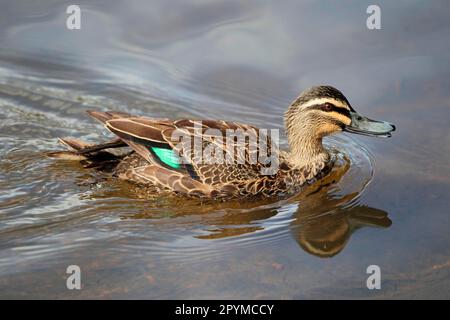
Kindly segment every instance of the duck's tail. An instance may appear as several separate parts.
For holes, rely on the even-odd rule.
[[[73,138],[59,138],[58,141],[70,150],[51,152],[47,152],[46,155],[53,158],[57,158],[66,160],[70,160],[79,161],[88,159],[89,154],[83,154],[79,152],[85,148],[89,148],[93,146],[93,145],[79,139]]]
[[[65,160],[78,161],[82,162],[86,167],[99,167],[103,164],[117,162],[129,153],[119,154],[114,153],[109,149],[116,148],[127,147],[128,145],[120,139],[115,139],[108,142],[97,144],[92,144],[76,138],[68,137],[64,138],[59,138],[59,142],[69,150],[62,151],[48,152],[45,154],[49,157],[61,159]],[[89,115],[103,124],[107,121],[119,117],[132,117],[129,114],[118,112],[87,111]]]
[[[65,160],[74,161],[78,161],[86,168],[92,168],[94,167],[100,170],[108,170],[115,167],[126,154],[117,155],[107,151],[105,149],[127,146],[123,142],[118,139],[110,142],[99,144],[91,144],[76,138],[59,138],[59,142],[68,148],[70,150],[51,152],[45,153],[49,157]]]

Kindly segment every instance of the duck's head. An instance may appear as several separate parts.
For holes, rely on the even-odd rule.
[[[321,138],[327,135],[342,131],[371,136],[380,137],[391,137],[391,132],[395,131],[395,126],[389,122],[372,120],[357,113],[352,107],[345,96],[340,91],[333,87],[329,86],[316,86],[302,92],[298,98],[291,105],[285,115],[285,121],[288,138],[300,135],[306,135],[312,138]]]

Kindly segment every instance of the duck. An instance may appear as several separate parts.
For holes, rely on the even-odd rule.
[[[331,170],[336,160],[323,145],[323,138],[341,132],[346,132],[375,137],[390,137],[397,127],[388,122],[373,120],[357,113],[342,92],[330,85],[320,85],[304,90],[290,105],[284,115],[284,124],[289,150],[280,150],[277,135],[252,125],[234,121],[155,118],[143,116],[137,116],[124,112],[87,110],[88,115],[97,120],[115,136],[113,140],[96,144],[91,144],[79,139],[68,137],[58,139],[68,150],[47,153],[50,157],[80,161],[87,168],[94,167],[109,173],[115,178],[136,184],[152,193],[168,193],[186,197],[218,200],[277,197],[298,194],[307,186],[325,177]],[[125,153],[114,152],[118,148],[125,148]],[[204,158],[207,150],[209,157]]]

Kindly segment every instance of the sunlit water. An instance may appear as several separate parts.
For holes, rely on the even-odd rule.
[[[287,2],[268,4],[257,1],[82,1],[82,30],[70,31],[65,28],[66,6],[57,1],[3,2],[0,18],[0,298],[311,298],[450,297],[449,201],[450,181],[450,103],[449,4],[445,1],[380,2],[383,11],[382,30],[370,31],[365,25],[367,2],[345,6],[323,1]],[[341,159],[331,174],[296,197],[276,201],[208,203],[171,197],[147,197],[134,186],[110,178],[92,169],[86,170],[78,163],[46,158],[46,151],[61,150],[56,137],[73,136],[93,142],[109,138],[107,132],[83,113],[87,109],[126,111],[138,115],[177,118],[185,117],[237,120],[268,128],[282,129],[282,114],[297,94],[308,86],[324,83],[334,85],[345,93],[356,110],[367,116],[395,123],[399,131],[390,139],[376,139],[342,134],[326,139],[326,145]],[[366,289],[366,268],[373,263],[382,268],[382,290]],[[82,290],[66,289],[66,267],[77,264],[82,269]]]

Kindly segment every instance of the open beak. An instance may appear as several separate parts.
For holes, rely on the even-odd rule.
[[[343,130],[349,132],[363,135],[379,137],[391,137],[391,132],[395,131],[396,127],[392,124],[384,121],[380,121],[372,120],[366,117],[362,116],[355,112],[351,111],[350,113],[351,117],[351,121],[350,125],[345,126]]]

